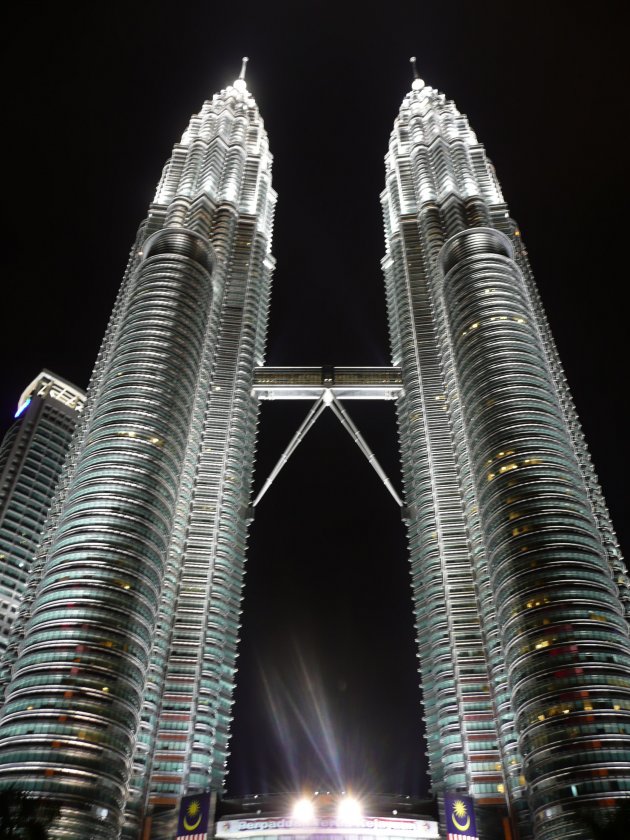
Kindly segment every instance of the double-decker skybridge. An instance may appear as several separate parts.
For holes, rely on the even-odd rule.
[[[256,507],[288,460],[325,409],[329,407],[350,435],[400,507],[404,510],[403,502],[365,440],[342,404],[344,400],[396,400],[403,391],[401,370],[397,367],[259,367],[254,370],[253,392],[260,400],[313,400],[311,408],[254,500],[252,506]]]

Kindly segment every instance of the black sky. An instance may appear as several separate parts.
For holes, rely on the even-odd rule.
[[[513,216],[518,219],[587,436],[620,536],[626,544],[626,378],[628,314],[625,302],[627,221],[627,85],[625,29],[610,3],[400,2],[242,2],[23,4],[14,14],[4,46],[4,282],[2,428],[8,426],[20,392],[43,366],[85,387],[138,224],[142,220],[169,151],[200,103],[237,76],[242,54],[251,56],[247,82],[263,114],[274,159],[274,186],[279,195],[273,251],[278,261],[274,284],[268,358],[270,364],[387,364],[389,359],[380,261],[384,250],[379,201],[388,137],[401,100],[410,86],[408,55],[417,54],[420,74],[466,112],[495,165]],[[305,780],[415,793],[425,790],[419,701],[404,539],[397,508],[333,416],[323,416],[260,506],[251,533],[230,783],[232,793],[285,789]],[[349,410],[395,483],[400,483],[392,405],[351,404]],[[263,406],[257,486],[263,481],[308,408],[305,404]]]

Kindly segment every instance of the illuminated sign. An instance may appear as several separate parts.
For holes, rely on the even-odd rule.
[[[319,834],[342,835],[354,834],[364,836],[398,838],[396,837],[422,838],[428,840],[439,838],[438,825],[435,821],[382,817],[362,817],[349,823],[344,820],[340,821],[333,817],[313,818],[305,822],[287,817],[272,817],[268,818],[248,818],[228,820],[221,820],[217,823],[216,838],[248,837],[276,835],[311,835],[315,832]]]
[[[31,402],[31,398],[29,396],[24,402],[19,405],[14,417],[17,418],[24,412]]]

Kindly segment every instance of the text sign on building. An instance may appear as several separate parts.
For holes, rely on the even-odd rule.
[[[444,803],[447,840],[478,840],[474,811],[474,803],[471,797],[454,793],[446,793],[444,797]]]
[[[211,807],[211,793],[206,793],[187,795],[181,799],[176,840],[207,840],[209,819]]]
[[[420,838],[428,840],[439,837],[438,826],[435,821],[380,817],[365,817],[356,821],[348,822],[330,817],[310,820],[306,823],[289,817],[253,818],[222,820],[217,823],[216,837],[221,838],[268,835],[310,835],[315,832],[319,834],[352,834],[393,838],[400,837]]]

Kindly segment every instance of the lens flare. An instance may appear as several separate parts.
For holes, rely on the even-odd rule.
[[[353,824],[361,820],[362,816],[362,808],[360,802],[356,799],[350,796],[345,796],[338,802],[337,818],[340,823]]]
[[[295,803],[292,810],[292,816],[295,821],[302,823],[309,823],[315,818],[315,809],[312,801],[307,798],[302,798]]]

